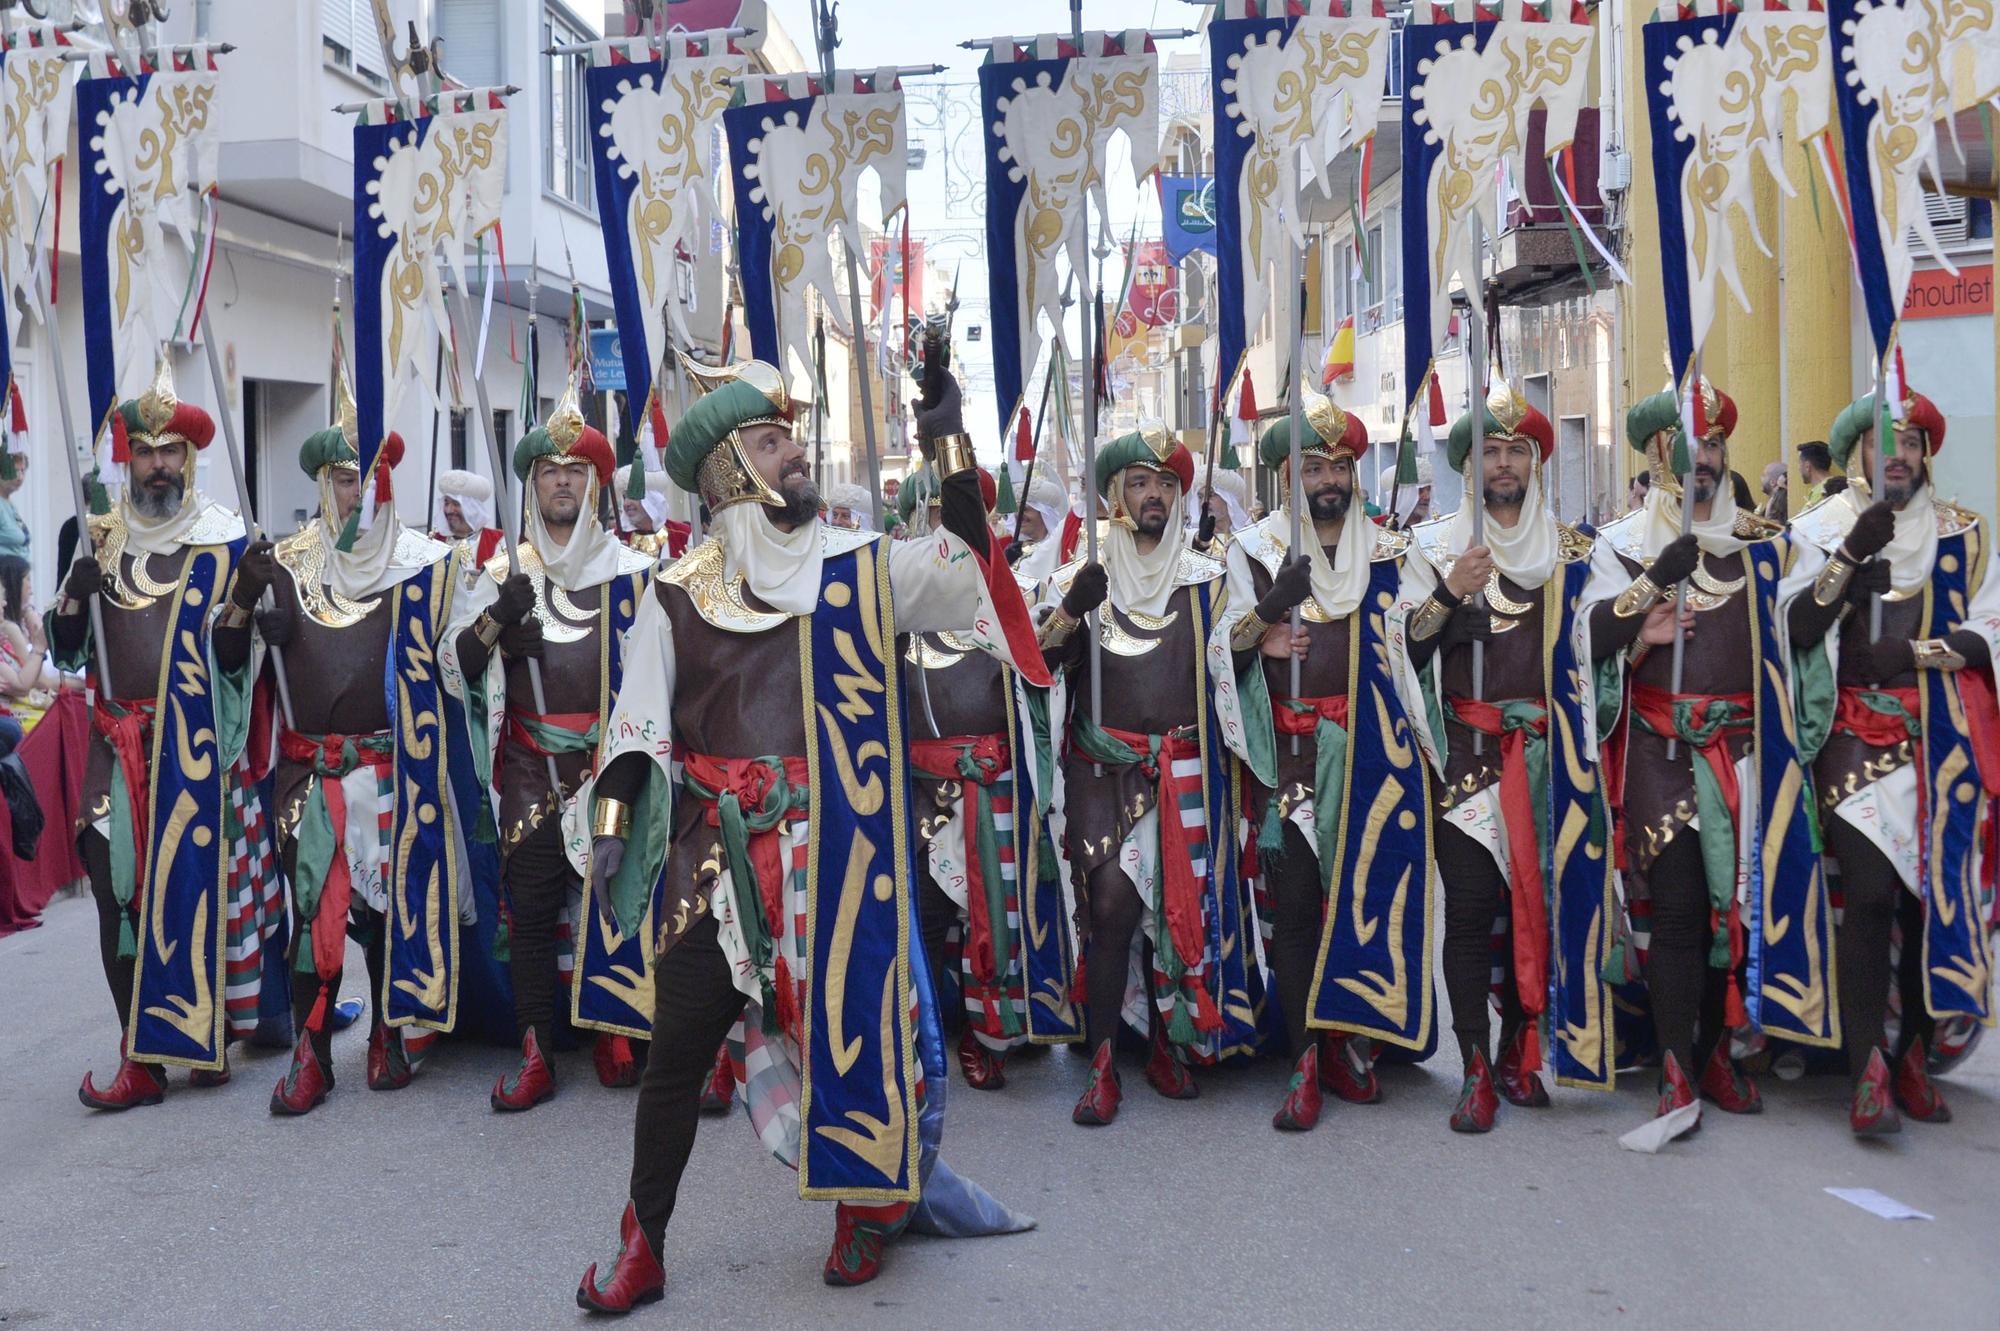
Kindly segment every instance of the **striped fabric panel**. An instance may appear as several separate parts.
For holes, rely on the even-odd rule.
[[[830,86],[823,76],[813,73],[795,73],[780,75],[754,75],[743,80],[737,86],[738,104],[762,104],[817,97],[831,92],[836,95],[860,95],[900,90],[900,80],[892,67],[878,70],[836,70]]]
[[[1322,19],[1342,19],[1358,17],[1386,17],[1382,0],[1221,0],[1215,18],[1219,20],[1277,19],[1299,17]]]
[[[225,1021],[230,1038],[246,1037],[257,1023],[261,1001],[264,944],[285,917],[285,887],[280,875],[261,792],[251,779],[246,765],[240,761],[232,770],[225,818],[228,862],[227,917],[225,940]]]
[[[1003,36],[989,39],[986,63],[1015,63],[1083,57],[1096,58],[1153,53],[1158,49],[1146,29],[1130,29],[1122,31],[1089,31],[1082,34],[1080,42],[1067,33],[1046,33],[1023,36]]]

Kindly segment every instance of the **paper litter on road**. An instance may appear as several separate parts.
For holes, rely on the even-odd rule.
[[[1644,1154],[1656,1154],[1667,1144],[1698,1121],[1701,1106],[1696,1102],[1671,1111],[1645,1123],[1620,1137],[1617,1144],[1624,1149]]]
[[[1910,1219],[1932,1221],[1935,1217],[1894,1199],[1874,1189],[1858,1188],[1826,1187],[1824,1191],[1882,1218],[1892,1220]]]

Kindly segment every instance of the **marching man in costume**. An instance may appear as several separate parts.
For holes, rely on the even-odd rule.
[[[298,920],[292,1010],[298,1031],[292,1064],[269,1100],[274,1115],[303,1115],[321,1103],[334,1085],[330,1053],[332,1007],[338,999],[349,930],[363,943],[373,1010],[366,1066],[370,1090],[400,1090],[412,1077],[400,1027],[451,1028],[456,1010],[458,908],[440,681],[433,662],[444,631],[453,588],[449,547],[397,521],[388,476],[404,455],[403,439],[392,432],[383,442],[372,488],[359,473],[354,409],[342,383],[340,424],[312,435],[300,449],[300,466],[320,490],[319,517],[277,546],[276,604],[258,620],[266,644],[283,649],[295,728],[280,729],[276,783],[281,853]],[[358,519],[366,492],[377,506],[365,530]]]
[[[463,561],[469,572],[479,571],[500,549],[505,533],[495,525],[494,490],[492,481],[478,473],[451,468],[438,475],[439,510],[435,534],[463,553]]]
[[[240,881],[228,866],[233,770],[248,737],[253,661],[253,612],[275,569],[269,542],[248,542],[241,518],[195,491],[196,458],[214,436],[213,420],[199,408],[178,400],[164,359],[150,389],[112,412],[113,456],[126,468],[126,482],[110,512],[90,518],[92,553],[82,556],[69,572],[51,629],[55,652],[67,669],[105,660],[112,676],[94,680],[93,730],[82,787],[80,847],[98,910],[103,968],[124,1031],[118,1072],[104,1087],[87,1074],[78,1094],[87,1107],[117,1111],[161,1102],[166,1064],[188,1067],[195,1086],[226,1082],[224,917],[231,944],[257,954],[258,929],[238,939]],[[106,640],[101,655],[93,652],[89,602],[98,597]]]
[[[916,875],[896,633],[955,632],[1045,684],[1024,604],[989,535],[954,385],[917,426],[942,475],[942,529],[902,543],[824,525],[806,454],[792,435],[792,404],[778,370],[753,361],[719,371],[689,368],[707,392],[674,427],[666,465],[679,486],[697,491],[714,516],[713,537],[657,576],[629,640],[628,682],[609,723],[601,774],[588,798],[592,887],[613,901],[619,928],[657,936],[655,1037],[640,1090],[630,1188],[616,1261],[588,1269],[576,1294],[583,1308],[619,1313],[664,1294],[663,1241],[696,1130],[699,1094],[719,1042],[728,1034],[750,1120],[767,1149],[798,1170],[801,1197],[839,1199],[835,1240],[822,1272],[829,1285],[859,1285],[879,1272],[886,1237],[951,1194],[931,1125],[946,1087],[922,948],[914,929]],[[987,1232],[1015,1221],[983,1196],[986,1211],[957,1232]],[[647,914],[664,869],[662,908]]]
[[[1308,392],[1304,400],[1300,474],[1306,503],[1303,556],[1290,551],[1290,503],[1236,534],[1228,546],[1229,608],[1210,641],[1213,668],[1234,676],[1242,695],[1243,720],[1229,741],[1256,775],[1249,802],[1269,920],[1269,954],[1295,1073],[1272,1123],[1281,1130],[1304,1131],[1316,1126],[1326,1090],[1354,1104],[1381,1098],[1368,1035],[1420,1044],[1427,1019],[1414,1000],[1413,973],[1428,992],[1428,942],[1414,973],[1404,954],[1425,938],[1427,883],[1422,825],[1398,816],[1422,808],[1425,775],[1383,655],[1383,616],[1393,602],[1405,537],[1377,528],[1355,507],[1357,459],[1370,445],[1364,424],[1324,397]],[[1381,960],[1339,942],[1328,883],[1355,895],[1381,923],[1384,946],[1406,920],[1408,934]],[[1267,427],[1259,446],[1287,497],[1291,495],[1289,418]],[[1351,980],[1372,970],[1400,979],[1393,995],[1378,995]],[[1384,1020],[1366,1006],[1341,1009],[1330,1001],[1337,992],[1366,1004],[1379,997],[1402,1019]],[[1392,801],[1378,817],[1370,801],[1384,795]],[[1288,622],[1295,606],[1302,620],[1296,635]],[[1372,844],[1354,869],[1363,837]],[[1293,693],[1293,660],[1299,663],[1298,693]]]
[[[557,1087],[548,1055],[559,999],[556,938],[558,918],[582,885],[562,833],[562,811],[591,770],[601,731],[621,683],[621,640],[635,613],[652,559],[620,542],[596,520],[597,498],[615,470],[610,443],[582,420],[572,385],[544,426],[528,431],[514,450],[513,467],[526,492],[524,530],[515,574],[504,552],[487,563],[487,574],[458,603],[442,664],[466,700],[477,760],[492,764],[509,923],[509,965],[522,1058],[516,1070],[497,1081],[489,1100],[496,1111],[523,1111],[553,1097]],[[570,1003],[575,1024],[598,1030],[596,1072],[605,1086],[635,1085],[639,1061],[629,1039],[647,1037],[649,1015],[637,1001],[645,987],[644,947],[638,936],[608,938],[586,914],[575,929],[576,979]],[[529,660],[540,660],[543,695],[537,704]],[[561,788],[550,787],[551,758]]]
[[[1187,449],[1160,430],[1143,430],[1111,441],[1096,453],[1095,489],[1111,506],[1100,566],[1073,562],[1051,577],[1052,604],[1040,630],[1046,655],[1070,677],[1065,789],[1069,862],[1087,911],[1088,941],[1084,962],[1090,1078],[1071,1115],[1080,1126],[1109,1124],[1123,1096],[1113,1054],[1121,1015],[1149,1036],[1148,1082],[1167,1099],[1192,1099],[1199,1090],[1187,1066],[1254,1050],[1262,990],[1250,953],[1248,895],[1242,882],[1236,830],[1241,778],[1225,732],[1239,727],[1234,678],[1205,657],[1205,644],[1223,603],[1223,565],[1186,547],[1184,515],[1195,467]],[[1092,717],[1088,644],[1078,625],[1099,603],[1102,717]]]
[[[1544,1107],[1550,1100],[1535,1072],[1546,1059],[1559,1083],[1610,1088],[1614,1071],[1610,991],[1600,975],[1616,911],[1612,864],[1599,837],[1607,823],[1596,777],[1596,748],[1579,642],[1578,600],[1590,572],[1591,540],[1557,521],[1545,498],[1542,472],[1555,444],[1549,420],[1501,383],[1477,418],[1468,412],[1450,430],[1446,461],[1465,478],[1466,505],[1456,514],[1411,529],[1418,556],[1405,563],[1397,639],[1416,678],[1411,709],[1438,775],[1431,835],[1444,905],[1443,971],[1466,1079],[1451,1129],[1472,1134],[1491,1130],[1499,1096],[1520,1107]],[[1509,945],[1500,992],[1500,1058],[1493,1064],[1488,1002],[1495,920],[1505,916]],[[1485,504],[1483,543],[1475,539],[1472,502]],[[1483,643],[1483,662],[1475,669],[1473,642]]]
[[[956,1051],[967,1084],[985,1090],[1004,1086],[1006,1051],[1022,1043],[1072,1043],[1080,1036],[1069,993],[1074,963],[1060,864],[1045,831],[1053,768],[1044,708],[1033,708],[1016,673],[955,632],[909,634],[902,655],[911,727],[910,751],[917,802],[917,833],[923,849],[920,909],[926,953],[942,996],[962,998],[963,1023]],[[920,505],[928,515],[924,530],[935,532],[942,523],[942,495],[928,466],[903,484],[898,502],[908,521]],[[989,518],[997,496],[997,483],[983,470],[977,479]]]
[[[1838,1016],[1831,988],[1832,924],[1820,859],[1814,845],[1792,703],[1789,640],[1783,616],[1823,563],[1817,551],[1791,542],[1777,526],[1738,508],[1729,483],[1728,438],[1738,418],[1734,402],[1703,381],[1688,408],[1698,437],[1681,471],[1672,464],[1683,430],[1683,406],[1674,392],[1656,393],[1628,413],[1627,439],[1646,454],[1653,480],[1643,508],[1606,526],[1594,544],[1592,580],[1584,595],[1600,700],[1624,704],[1609,741],[1606,787],[1621,792],[1624,883],[1636,926],[1650,914],[1650,944],[1644,972],[1662,1063],[1660,1115],[1684,1110],[1682,1136],[1699,1126],[1699,1094],[1729,1113],[1759,1112],[1759,1090],[1731,1057],[1730,1031],[1753,1025],[1772,1035],[1819,1047],[1838,1043]],[[1674,585],[1688,577],[1681,680],[1674,680]],[[1682,473],[1693,505],[1690,531],[1683,535]]]
[[[2000,717],[1996,717],[1991,666],[2000,631],[2000,591],[1992,577],[1987,531],[1972,513],[1933,496],[1929,462],[1945,442],[1946,422],[1929,398],[1910,392],[1886,437],[1872,393],[1847,407],[1833,424],[1827,446],[1850,477],[1849,487],[1794,518],[1793,535],[1829,556],[1811,594],[1795,601],[1791,619],[1795,648],[1824,640],[1838,692],[1832,726],[1814,768],[1827,853],[1837,862],[1844,903],[1838,938],[1839,1000],[1850,1073],[1855,1081],[1849,1124],[1860,1137],[1899,1132],[1902,1115],[1924,1122],[1947,1122],[1951,1114],[1926,1067],[1939,1017],[1988,1018],[1993,965],[1985,921],[1995,866],[1976,849],[2000,779]],[[1885,1015],[1892,984],[1901,997],[1899,1039],[1892,1052],[1885,1042]],[[1895,922],[1903,926],[1900,964],[1891,975],[1890,935]],[[1869,604],[1880,598],[1881,637],[1871,642]]]

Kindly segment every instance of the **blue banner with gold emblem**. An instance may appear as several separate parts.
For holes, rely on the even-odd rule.
[[[245,543],[240,539],[227,545],[191,548],[175,598],[151,741],[145,866],[140,888],[134,991],[128,1019],[128,1057],[136,1061],[214,1070],[223,1066],[227,864],[222,834],[228,765],[221,750],[209,626]]]
[[[1349,745],[1339,821],[1340,837],[1309,1009],[1309,1026],[1363,1034],[1405,1049],[1425,1049],[1435,1039],[1432,964],[1431,824],[1426,763],[1395,686],[1386,642],[1385,615],[1395,603],[1401,568],[1395,560],[1377,560],[1350,636]]]
[[[1599,778],[1596,747],[1587,709],[1594,705],[1587,663],[1577,658],[1575,628],[1582,592],[1592,567],[1587,556],[1562,564],[1547,586],[1543,616],[1548,632],[1547,682],[1549,749],[1544,876],[1552,889],[1548,1012],[1552,1071],[1559,1085],[1608,1090],[1614,1084],[1616,1060],[1611,987],[1601,976],[1613,941],[1616,906],[1612,859],[1607,853],[1610,823]]]
[[[452,1031],[458,1013],[460,933],[459,869],[449,796],[449,742],[435,650],[449,611],[455,561],[447,557],[414,574],[398,585],[388,684],[393,750],[393,821],[385,930],[386,963],[380,1003],[386,1024]]]
[[[918,1194],[917,1072],[910,963],[914,852],[886,538],[824,560],[819,606],[801,622],[802,680],[807,687],[811,849],[807,871],[799,1193],[803,1197],[879,1203],[914,1200]]]
[[[576,962],[571,998],[572,1023],[579,1027],[650,1040],[654,1008],[652,975],[656,913],[663,909],[664,866],[653,887],[645,919],[630,936],[619,930],[612,901],[592,891],[587,874],[575,938]],[[634,621],[648,575],[643,571],[619,576],[607,584],[600,608],[599,630],[603,715],[610,716],[622,678],[624,640]]]
[[[1923,762],[1919,808],[1927,813],[1920,834],[1919,886],[1926,907],[1923,955],[1927,1005],[1932,1016],[1966,1015],[1989,1021],[1994,964],[1985,916],[1993,866],[1980,860],[1979,823],[1989,803],[1987,793],[2000,779],[2000,774],[1980,771],[1957,672],[1928,670],[1918,672],[1922,690]],[[1981,585],[1988,553],[1976,526],[1940,539],[1925,609],[1925,637],[1942,638],[1963,624],[1973,591]]]
[[[1791,688],[1778,635],[1786,631],[1776,592],[1791,550],[1789,538],[1754,543],[1745,549],[1755,586],[1751,604],[1753,634],[1758,647],[1755,716],[1756,805],[1738,816],[1756,819],[1755,854],[1747,858],[1749,904],[1743,985],[1746,1009],[1753,1023],[1768,1033],[1809,1045],[1832,1047],[1840,1043],[1839,1006],[1833,991],[1833,915],[1810,805],[1811,794],[1799,756]]]

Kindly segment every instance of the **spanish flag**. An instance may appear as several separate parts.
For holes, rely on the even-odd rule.
[[[1354,317],[1350,314],[1342,321],[1328,345],[1322,372],[1322,387],[1331,385],[1337,380],[1351,380],[1355,366],[1355,344],[1356,334]]]

